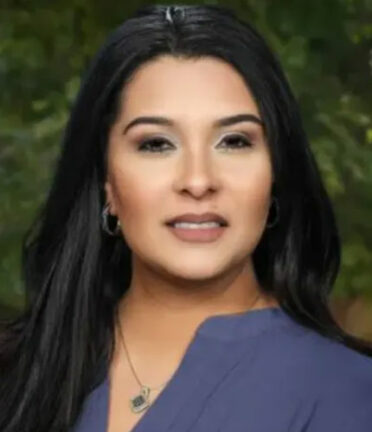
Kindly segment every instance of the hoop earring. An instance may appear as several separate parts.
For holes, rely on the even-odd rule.
[[[103,209],[102,214],[102,227],[103,229],[108,235],[113,236],[117,236],[121,233],[120,226],[120,222],[118,218],[116,218],[116,224],[114,229],[112,230],[110,229],[109,218],[109,217],[113,217],[113,216],[109,214],[109,206],[110,205],[106,204]]]
[[[272,202],[274,204],[275,210],[275,216],[274,221],[267,223],[266,227],[269,228],[271,228],[275,226],[279,221],[279,205],[277,197],[273,197]]]

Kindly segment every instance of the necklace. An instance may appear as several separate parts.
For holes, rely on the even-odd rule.
[[[140,389],[139,393],[130,398],[129,403],[130,408],[133,413],[138,413],[143,411],[151,405],[150,396],[151,391],[160,389],[166,386],[166,384],[171,380],[169,380],[162,385],[155,388],[151,388],[142,384],[137,375],[134,368],[129,355],[122,330],[119,323],[119,331],[121,338],[122,343],[127,357],[130,368],[136,380],[139,385]],[[260,292],[255,298],[251,305],[249,309],[251,309],[255,304],[260,296]]]
[[[122,342],[128,361],[129,365],[134,376],[136,380],[140,387],[140,392],[129,399],[129,404],[132,412],[137,413],[141,412],[150,406],[150,392],[153,390],[158,390],[164,387],[169,381],[169,380],[161,386],[155,388],[151,388],[142,384],[137,375],[134,368],[130,358],[129,353],[126,346],[125,341],[121,327],[119,324],[119,330]]]

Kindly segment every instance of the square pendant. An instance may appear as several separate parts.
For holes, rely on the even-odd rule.
[[[130,399],[131,410],[136,413],[140,412],[147,408],[149,406],[149,402],[148,399],[145,398],[143,394],[140,394]]]

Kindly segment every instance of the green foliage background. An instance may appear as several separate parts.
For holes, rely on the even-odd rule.
[[[228,5],[260,30],[279,57],[300,103],[307,131],[337,213],[343,244],[342,268],[333,295],[337,297],[361,296],[372,299],[372,124],[371,120],[372,92],[372,0],[361,0],[231,0],[227,2],[206,1],[197,3]],[[150,2],[106,0],[31,0],[0,0],[0,309],[17,310],[22,306],[24,297],[20,275],[20,247],[23,234],[30,224],[48,189],[59,147],[62,133],[79,86],[82,72],[109,32],[140,6]]]

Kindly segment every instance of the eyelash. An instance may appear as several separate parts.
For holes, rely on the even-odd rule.
[[[146,139],[140,142],[139,151],[146,152],[162,153],[168,150],[170,150],[169,149],[157,151],[158,150],[148,150],[148,148],[154,148],[151,144],[155,143],[155,142],[159,144],[159,143],[169,142],[169,141],[161,137],[156,137],[154,138]],[[233,134],[235,135],[230,135],[224,138],[224,140],[229,141],[236,141],[237,139],[242,142],[243,142],[244,146],[232,146],[233,150],[240,150],[252,146],[251,142],[246,138],[244,136],[237,134]],[[159,146],[154,146],[159,148]]]

